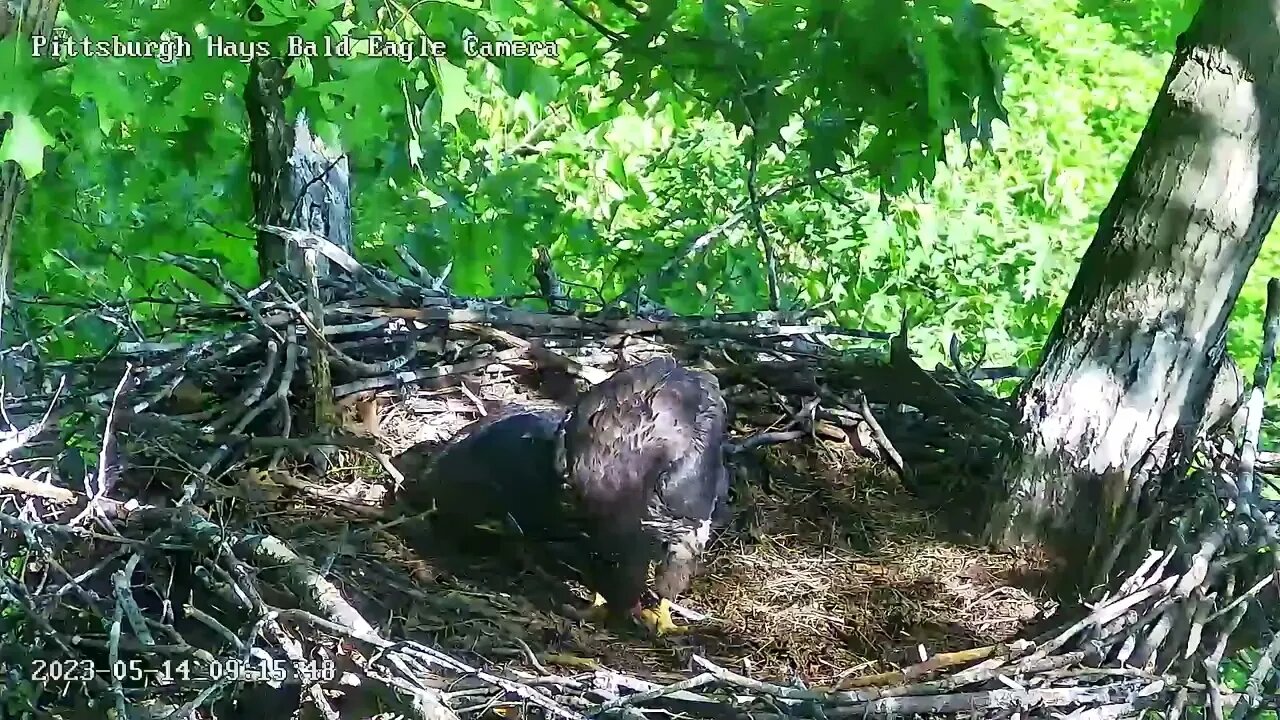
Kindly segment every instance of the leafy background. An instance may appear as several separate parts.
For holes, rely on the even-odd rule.
[[[512,295],[529,291],[532,248],[548,244],[563,276],[585,297],[613,297],[645,277],[649,294],[680,313],[763,308],[769,296],[760,243],[752,221],[739,222],[666,278],[650,276],[691,238],[717,227],[742,207],[753,153],[759,190],[810,183],[764,204],[762,224],[778,254],[783,306],[824,308],[839,323],[892,330],[904,304],[915,327],[912,344],[933,361],[954,331],[973,349],[985,341],[990,362],[1031,364],[1069,285],[1081,252],[1142,127],[1189,9],[1176,2],[1109,4],[1054,0],[908,3],[884,2],[769,4],[746,12],[714,2],[652,2],[642,23],[615,4],[574,6],[533,0],[405,5],[334,1],[261,3],[262,17],[247,18],[241,3],[90,3],[68,2],[60,24],[76,37],[143,39],[179,31],[192,40],[195,57],[166,67],[150,59],[71,58],[62,63],[31,59],[9,40],[0,57],[12,58],[19,81],[0,100],[24,122],[0,150],[35,171],[15,260],[18,291],[43,299],[33,324],[56,329],[72,310],[54,303],[69,298],[111,299],[207,290],[150,256],[175,249],[212,257],[241,282],[254,280],[243,93],[247,63],[205,54],[204,37],[280,42],[289,33],[317,40],[378,31],[410,39],[421,33],[450,42],[449,57],[408,63],[396,58],[297,58],[291,109],[306,109],[321,137],[351,153],[360,257],[398,267],[394,248],[404,244],[430,268],[452,263],[451,284],[460,293]],[[559,58],[484,60],[462,56],[459,40],[467,33],[557,41]],[[1245,363],[1255,353],[1264,284],[1276,254],[1268,252],[1240,304],[1231,344]],[[116,331],[77,319],[74,332],[51,335],[47,350],[60,356],[107,342]],[[512,152],[541,120],[551,127],[533,155]],[[138,305],[139,320],[164,319],[164,306]],[[1006,124],[990,88],[1002,87]],[[606,39],[599,28],[626,30],[626,38]]]

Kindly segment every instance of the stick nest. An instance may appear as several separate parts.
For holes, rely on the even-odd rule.
[[[856,454],[847,443],[813,438],[754,450],[755,457],[740,463],[734,490],[735,519],[708,550],[707,569],[681,603],[707,616],[682,638],[650,642],[577,622],[546,601],[555,581],[437,542],[415,550],[414,536],[375,530],[383,520],[345,520],[352,549],[333,563],[346,594],[367,618],[404,617],[403,630],[478,663],[504,657],[526,662],[530,652],[548,665],[604,666],[651,680],[671,680],[687,670],[692,653],[778,681],[800,676],[812,683],[831,683],[852,673],[892,669],[894,660],[917,659],[921,647],[932,653],[1007,641],[1045,605],[1038,592],[1008,585],[1028,568],[1027,560],[979,549],[901,489],[896,475],[882,464]],[[337,533],[336,523],[326,521],[326,498],[380,497],[388,478],[380,467],[351,453],[352,463],[323,488],[314,488],[305,506],[293,502],[268,524],[295,548],[322,547]],[[478,404],[461,391],[426,392],[388,408],[380,427],[390,455],[423,442],[442,442],[478,415]],[[511,381],[493,381],[469,393],[486,407],[539,405],[547,400]]]
[[[991,554],[976,547],[957,517],[981,523],[997,449],[1008,439],[1012,409],[974,381],[982,374],[959,361],[925,372],[907,351],[905,326],[885,353],[883,335],[823,325],[804,312],[680,319],[667,314],[537,312],[451,295],[422,271],[418,282],[361,266],[319,237],[289,238],[310,249],[302,283],[285,276],[251,289],[235,287],[207,263],[172,255],[162,258],[205,279],[229,299],[226,305],[177,305],[167,336],[123,338],[105,357],[53,365],[41,391],[6,400],[12,426],[0,439],[0,525],[8,571],[0,574],[5,707],[74,717],[240,717],[287,716],[303,706],[325,718],[403,716],[435,720],[520,715],[577,720],[606,715],[774,720],[935,715],[1129,717],[1157,708],[1173,720],[1192,708],[1239,720],[1269,702],[1280,637],[1249,620],[1270,619],[1280,538],[1256,459],[1262,403],[1280,319],[1280,283],[1273,283],[1263,364],[1233,433],[1201,440],[1192,472],[1151,482],[1121,511],[1106,580],[1087,607],[1027,629],[1047,609],[1039,585],[1048,559]],[[559,402],[616,368],[662,352],[715,371],[734,413],[734,523],[718,539],[685,604],[707,616],[686,636],[656,642],[623,637],[569,618],[565,583],[392,526],[383,506],[393,454],[415,443],[443,440],[477,416],[506,404]],[[1222,689],[1220,664],[1240,646],[1263,647],[1242,692]],[[312,267],[317,247],[348,274],[322,283]],[[128,307],[97,310],[128,319]]]

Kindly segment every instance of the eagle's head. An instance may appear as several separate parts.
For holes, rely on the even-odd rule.
[[[711,503],[703,507],[704,512],[695,517],[671,518],[663,531],[662,554],[658,559],[655,574],[654,590],[660,598],[676,599],[691,585],[693,578],[701,572],[701,558],[709,543],[714,519],[722,514],[727,502],[729,482],[729,472],[719,451],[705,454],[711,460],[699,469],[706,476],[698,481],[712,489]]]
[[[711,522],[707,520],[687,527],[676,540],[667,544],[655,568],[654,591],[660,598],[673,599],[677,598],[687,590],[694,578],[701,570],[700,560],[710,538]]]

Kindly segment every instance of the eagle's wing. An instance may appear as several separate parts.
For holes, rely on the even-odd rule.
[[[669,375],[656,390],[650,403],[654,416],[654,425],[661,436],[661,443],[669,450],[665,465],[658,475],[656,487],[652,489],[673,517],[698,522],[710,519],[727,492],[727,474],[724,469],[722,450],[727,426],[727,409],[715,376],[699,371],[685,371]]]
[[[565,419],[558,439],[557,456],[558,468],[567,483],[588,507],[602,513],[640,512],[651,489],[648,479],[669,460],[662,437],[655,433],[656,427],[650,403],[653,385],[670,371],[665,363],[652,362],[617,373],[589,390]]]
[[[655,393],[650,403],[655,415],[655,426],[668,435],[663,445],[671,450],[667,464],[658,475],[649,508],[648,527],[661,538],[662,549],[655,571],[655,590],[660,597],[675,599],[687,589],[697,571],[699,560],[710,539],[713,517],[721,503],[727,501],[728,475],[724,464],[723,449],[727,427],[727,410],[715,376],[698,371],[671,373]]]

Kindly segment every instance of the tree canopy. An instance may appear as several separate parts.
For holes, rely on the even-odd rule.
[[[28,296],[113,298],[207,289],[149,257],[178,246],[218,260],[234,278],[253,279],[243,91],[249,65],[239,57],[209,57],[209,38],[286,48],[289,35],[322,44],[379,33],[389,39],[437,39],[448,48],[444,57],[384,57],[323,55],[291,58],[289,109],[306,110],[320,136],[351,155],[358,254],[394,265],[401,244],[431,268],[451,267],[449,282],[462,293],[514,295],[529,292],[532,249],[546,245],[576,296],[607,301],[642,284],[650,297],[682,312],[768,307],[770,291],[766,250],[775,255],[782,305],[825,308],[840,323],[892,329],[905,305],[925,349],[939,352],[954,329],[974,352],[985,343],[993,360],[1029,364],[1050,324],[1095,217],[1144,120],[1174,36],[1189,8],[1152,5],[1138,18],[1051,3],[815,2],[785,4],[503,2],[481,3],[215,3],[209,8],[173,3],[68,3],[58,21],[71,39],[146,41],[179,32],[191,42],[192,57],[163,63],[153,58],[32,58],[10,37],[3,53],[17,68],[3,105],[16,119],[0,153],[19,161],[33,182],[15,258],[15,288]],[[465,39],[470,32],[480,41],[515,39],[555,42],[556,57],[469,57]],[[86,341],[100,348],[113,331],[83,322],[56,342],[59,355]],[[70,311],[49,305],[34,312],[39,326],[58,327]],[[163,306],[138,306],[163,318]]]

